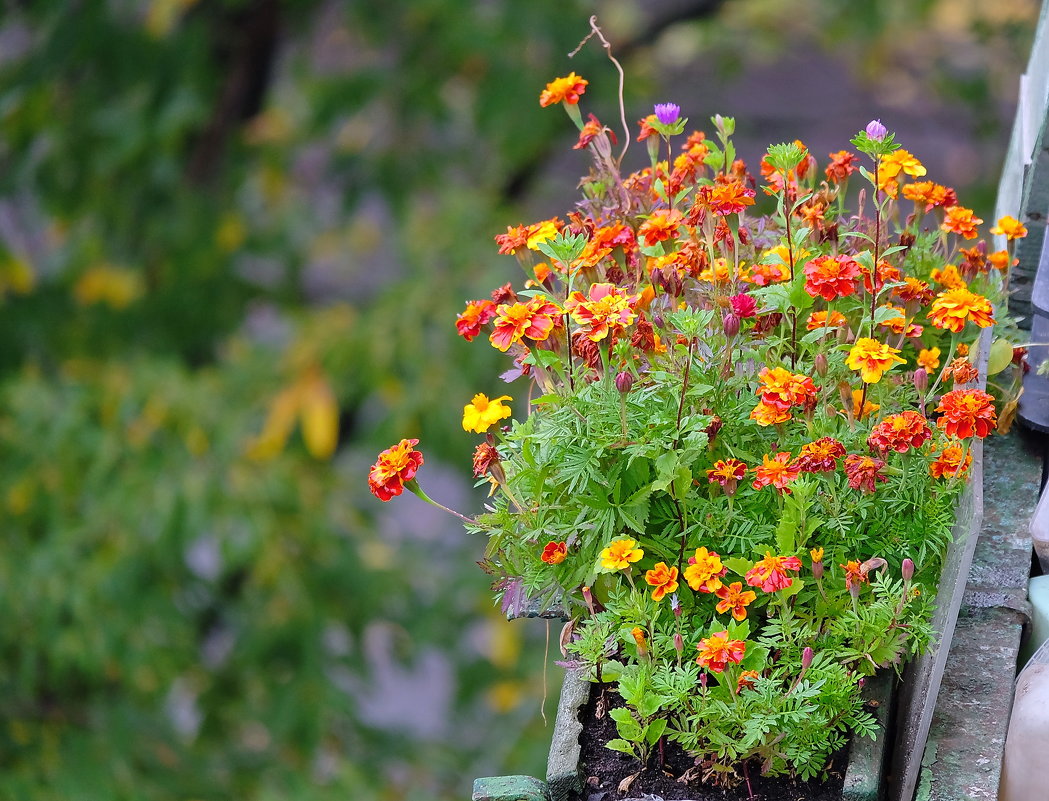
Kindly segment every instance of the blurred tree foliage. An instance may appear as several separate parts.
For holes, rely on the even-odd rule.
[[[858,4],[835,0],[774,0],[606,0],[321,2],[317,0],[8,0],[0,6],[0,414],[0,506],[5,548],[0,564],[0,796],[39,799],[381,799],[462,797],[473,775],[503,770],[538,771],[546,736],[535,719],[538,657],[518,658],[523,626],[501,625],[489,609],[484,576],[472,565],[481,547],[419,506],[379,507],[363,486],[374,453],[404,435],[421,436],[432,476],[449,460],[465,478],[470,447],[456,427],[459,409],[472,392],[498,394],[496,354],[457,339],[451,322],[464,301],[508,280],[491,238],[517,218],[555,152],[572,144],[564,116],[534,102],[544,82],[571,69],[595,77],[587,98],[606,122],[616,118],[615,75],[596,46],[567,61],[596,9],[642,92],[682,36],[719,64],[747,58],[747,46],[789,48],[802,34],[854,53],[853,67],[873,77],[931,57],[944,92],[980,107],[1020,68],[1034,2],[997,4],[998,17],[934,0]],[[1011,49],[999,72],[974,69],[951,48],[914,47],[915,34],[931,24],[995,54]],[[446,705],[409,714],[376,703],[420,683],[443,689]]]

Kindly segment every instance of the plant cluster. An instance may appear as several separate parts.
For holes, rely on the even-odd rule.
[[[981,331],[998,323],[1012,253],[972,243],[982,222],[949,188],[926,179],[926,168],[876,119],[822,167],[800,141],[770,146],[755,177],[734,153],[734,120],[715,115],[712,136],[692,131],[675,103],[660,104],[639,125],[650,166],[624,177],[615,135],[592,114],[585,122],[577,106],[588,82],[573,73],[546,86],[539,103],[563,106],[580,131],[576,146],[594,157],[578,207],[563,218],[512,227],[496,238],[500,253],[514,255],[526,279],[468,303],[455,324],[467,341],[483,336],[514,361],[503,379],[527,396],[527,415],[513,420],[510,396],[475,395],[464,409],[462,428],[486,436],[474,453],[474,475],[493,490],[485,513],[464,522],[489,538],[484,561],[510,613],[529,600],[563,608],[570,619],[560,639],[566,662],[598,681],[615,681],[627,707],[613,711],[620,737],[607,744],[646,763],[654,745],[665,736],[696,757],[696,775],[730,780],[738,766],[756,758],[767,774],[819,775],[849,733],[872,734],[876,723],[861,703],[861,683],[878,669],[899,666],[929,643],[931,601],[952,530],[956,499],[970,474],[973,443],[999,426],[995,403],[978,368],[988,345]],[[368,476],[373,494],[386,501],[407,488],[432,504],[415,479],[424,460],[413,438],[383,452]],[[1003,339],[990,348],[989,374],[1001,373],[1013,362],[1014,348]],[[1004,217],[992,231],[1010,242],[1026,234],[1020,222]],[[758,214],[759,194],[772,210]]]

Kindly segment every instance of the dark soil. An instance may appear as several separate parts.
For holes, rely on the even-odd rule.
[[[734,787],[722,787],[702,782],[703,766],[692,772],[700,776],[685,784],[676,780],[691,768],[696,768],[695,761],[676,744],[664,738],[662,756],[657,747],[653,749],[647,768],[633,782],[626,793],[618,792],[619,782],[639,770],[638,759],[606,748],[605,743],[617,736],[614,720],[607,713],[597,719],[598,701],[603,692],[605,709],[623,706],[622,700],[610,685],[592,684],[590,698],[578,716],[584,729],[580,737],[582,767],[585,785],[581,796],[575,796],[571,801],[615,801],[626,798],[642,798],[650,794],[666,800],[685,799],[692,801],[841,801],[848,751],[847,747],[832,757],[827,779],[797,780],[785,776],[762,777],[759,762],[748,763],[746,772],[750,784],[742,774]]]

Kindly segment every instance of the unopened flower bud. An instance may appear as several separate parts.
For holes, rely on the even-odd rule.
[[[644,631],[641,627],[635,626],[631,632],[637,646],[639,656],[644,657],[648,656],[648,646]]]
[[[680,655],[684,652],[684,642],[681,633],[675,633],[673,639],[675,651]]]
[[[625,370],[618,373],[615,377],[615,385],[617,389],[621,394],[625,395],[629,393],[634,383],[634,378],[631,372]]]
[[[733,338],[739,333],[740,327],[740,319],[738,315],[733,312],[729,312],[723,315],[723,326],[726,337]]]
[[[582,593],[585,601],[592,615],[596,615],[596,611],[590,586],[582,586]]]
[[[860,593],[860,589],[859,582],[850,582],[848,588],[851,596],[854,601],[858,600]]]
[[[678,121],[680,117],[680,108],[677,104],[671,103],[663,103],[654,105],[654,113],[660,123],[666,126],[672,125]]]
[[[812,569],[813,577],[817,580],[823,579],[824,571],[824,563],[821,561],[817,561],[812,563]]]
[[[814,652],[810,646],[803,649],[801,665],[802,671],[806,671],[810,666],[813,660]]]
[[[902,563],[901,571],[904,581],[910,581],[914,573],[914,562],[909,558],[905,558]]]
[[[655,326],[660,329],[665,329],[665,320],[661,312],[654,315],[652,322]]]
[[[701,671],[699,680],[701,687],[705,690],[707,686],[707,675],[706,671]]]
[[[828,371],[828,361],[824,353],[820,352],[815,356],[814,364],[815,372],[822,377],[826,375]]]
[[[913,379],[913,384],[919,393],[923,394],[927,391],[929,383],[927,370],[924,368],[919,368],[914,372]]]
[[[886,127],[881,123],[880,118],[869,122],[865,130],[868,137],[875,141],[883,141],[888,132]]]

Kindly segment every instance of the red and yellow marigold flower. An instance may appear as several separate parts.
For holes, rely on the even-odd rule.
[[[903,188],[902,193],[905,198],[914,201],[916,205],[923,205],[923,212],[927,212],[936,207],[957,205],[957,198],[954,189],[929,181],[915,182]]]
[[[567,547],[566,542],[549,541],[544,548],[540,558],[542,562],[552,565],[556,565],[561,563],[566,559],[567,553]]]
[[[754,420],[761,426],[766,427],[772,425],[777,425],[788,421],[792,419],[791,413],[785,409],[767,404],[760,400],[750,414],[750,419]]]
[[[937,421],[937,426],[949,436],[963,439],[974,436],[984,438],[994,431],[997,423],[992,395],[980,389],[961,389],[951,391],[942,396],[935,411],[943,414]]]
[[[512,410],[501,401],[512,400],[509,396],[501,396],[490,400],[483,392],[474,396],[469,404],[464,406],[462,424],[464,430],[476,433],[483,433],[501,420],[511,416]]]
[[[868,573],[864,571],[860,562],[855,560],[851,560],[844,564],[839,565],[845,572],[845,580],[846,586],[850,591],[862,584],[869,583],[869,577]]]
[[[859,371],[861,379],[864,383],[871,384],[879,382],[884,373],[891,369],[897,364],[904,364],[905,360],[899,357],[900,351],[876,340],[869,338],[858,338],[850,350],[846,360],[846,365],[851,369]]]
[[[979,233],[978,228],[984,221],[976,216],[973,210],[960,206],[950,206],[945,209],[945,218],[940,227],[944,231],[957,234],[967,239],[975,239]]]
[[[709,550],[704,546],[696,550],[694,555],[688,559],[688,567],[685,568],[684,577],[690,588],[700,593],[715,593],[722,585],[721,577],[726,574],[727,569],[722,563],[718,553]]]
[[[951,362],[944,370],[944,374],[941,380],[946,380],[950,378],[954,384],[968,384],[976,381],[979,377],[979,370],[967,358],[959,357]]]
[[[541,221],[529,226],[526,242],[526,247],[531,250],[538,251],[540,244],[555,237],[563,229],[563,223],[558,217],[553,219]]]
[[[863,398],[863,390],[857,389],[851,391],[852,406],[851,413],[854,418],[858,420],[865,419],[881,408],[879,404],[876,404],[869,400]],[[845,410],[842,410],[845,414]]]
[[[933,299],[934,293],[931,289],[928,283],[912,276],[907,276],[903,278],[904,285],[893,288],[893,294],[906,303],[917,303],[923,306]]]
[[[756,599],[756,592],[749,590],[743,591],[741,582],[734,582],[729,585],[723,585],[714,594],[720,599],[716,606],[716,611],[721,614],[731,610],[733,618],[738,621],[744,620],[747,615],[746,607]]]
[[[766,593],[772,593],[782,589],[790,588],[794,579],[787,574],[790,572],[800,572],[802,564],[797,556],[773,556],[770,551],[766,551],[764,558],[758,561],[753,568],[745,574],[745,579],[748,585],[757,587]]]
[[[934,326],[956,333],[962,332],[967,321],[971,321],[980,328],[988,327],[995,323],[992,304],[984,297],[963,288],[946,290],[937,295],[927,315]]]
[[[1003,272],[1010,266],[1010,260],[1008,250],[1000,250],[992,253],[987,256],[988,263],[996,270]],[[1013,259],[1011,264],[1015,265],[1018,261]]]
[[[896,312],[898,316],[887,319],[880,322],[879,326],[887,329],[893,333],[910,337],[920,337],[923,331],[923,327],[907,320],[905,309],[890,303],[886,303],[881,307],[890,309]]]
[[[923,368],[931,375],[939,368],[941,351],[937,346],[932,348],[920,350],[916,360],[919,367]]]
[[[887,477],[880,472],[886,464],[883,460],[860,454],[849,454],[845,460],[844,467],[850,488],[867,493],[875,493],[876,483],[888,481]]]
[[[799,476],[800,470],[794,466],[789,452],[779,452],[773,458],[768,454],[763,455],[763,464],[753,468],[756,478],[752,483],[752,487],[759,490],[767,486],[771,485],[780,493],[792,494],[787,485]]]
[[[700,652],[696,662],[701,666],[715,673],[722,673],[728,664],[739,664],[744,658],[746,647],[745,641],[739,640],[729,640],[728,630],[715,633],[708,638],[701,639],[697,646]]]
[[[913,410],[906,410],[901,413],[890,415],[873,429],[868,438],[868,445],[874,450],[883,453],[892,450],[903,454],[913,448],[919,448],[933,436],[925,416]]]
[[[1009,241],[1026,237],[1028,232],[1024,224],[1011,216],[1007,215],[998,220],[997,226],[990,229],[990,234],[1000,235],[1004,235]]]
[[[612,283],[595,283],[589,288],[587,297],[577,291],[573,292],[565,304],[565,310],[570,313],[584,335],[594,342],[604,339],[611,333],[620,331],[633,322],[636,316],[632,308],[639,296],[631,296]]]
[[[646,583],[653,587],[652,598],[658,602],[667,594],[676,591],[678,584],[678,568],[669,566],[664,562],[659,562],[650,570],[646,571],[645,576]]]
[[[402,493],[405,484],[413,479],[424,461],[422,454],[413,448],[418,444],[419,439],[402,439],[398,444],[381,452],[375,464],[371,467],[368,478],[369,488],[373,495],[385,502]]]
[[[494,347],[504,352],[524,337],[537,341],[546,340],[555,325],[555,317],[563,312],[543,295],[538,295],[524,303],[502,304],[497,307],[494,322],[494,329],[489,338]]]
[[[929,470],[932,477],[938,479],[945,476],[950,477],[965,475],[972,462],[972,453],[968,448],[956,443],[944,443],[934,453],[935,459],[930,465]]]
[[[646,246],[651,247],[663,241],[674,238],[677,236],[684,218],[681,212],[677,210],[660,209],[656,211],[643,222],[639,228],[638,233]]]
[[[737,181],[729,181],[722,183],[709,184],[700,187],[697,192],[696,206],[708,208],[713,215],[722,216],[742,213],[746,207],[754,204],[755,191]]]
[[[797,457],[791,465],[802,472],[812,473],[833,472],[837,469],[837,460],[845,456],[846,452],[844,445],[837,440],[830,437],[823,437],[815,441],[802,446]]]
[[[968,284],[961,274],[957,266],[951,264],[947,264],[942,268],[932,268],[930,275],[931,280],[939,284],[947,289],[967,289]]]
[[[806,263],[804,270],[806,278],[804,289],[811,297],[821,297],[827,301],[852,295],[857,291],[857,281],[861,276],[860,265],[851,257],[844,255],[832,256],[828,255],[818,257]]]
[[[498,481],[502,478],[501,460],[496,448],[490,442],[481,442],[476,446],[473,458],[473,473],[476,478],[481,478],[489,474]]]
[[[811,405],[816,399],[817,389],[811,378],[801,374],[794,374],[782,367],[770,368],[764,367],[759,374],[759,385],[756,392],[763,404],[785,410],[795,406]]]
[[[827,311],[822,310],[814,312],[810,315],[806,324],[806,330],[811,331],[825,328],[832,329],[837,329],[843,326],[847,325],[847,319],[842,313],[835,310]]]
[[[547,107],[556,103],[563,102],[570,105],[574,105],[578,103],[588,84],[587,80],[572,72],[567,76],[557,78],[549,83],[541,94],[539,100],[541,107]]]
[[[734,493],[737,483],[745,477],[747,466],[743,461],[732,458],[725,460],[716,460],[712,468],[707,470],[707,479],[712,483],[717,483],[726,489],[727,494]]]
[[[637,546],[636,540],[625,538],[612,541],[609,545],[600,552],[600,559],[602,568],[609,571],[629,569],[632,563],[639,561],[644,555],[643,550]]]
[[[520,225],[515,227],[508,227],[506,234],[498,234],[494,238],[499,247],[498,253],[502,255],[514,255],[518,250],[526,247],[528,236],[528,226]]]
[[[833,183],[840,183],[846,180],[853,173],[858,169],[857,163],[859,159],[855,154],[844,150],[829,154],[831,161],[825,170],[825,174],[828,180]]]
[[[496,313],[496,306],[491,300],[483,300],[469,301],[463,314],[457,315],[456,326],[459,335],[469,342],[479,335],[482,327],[493,319]]]

